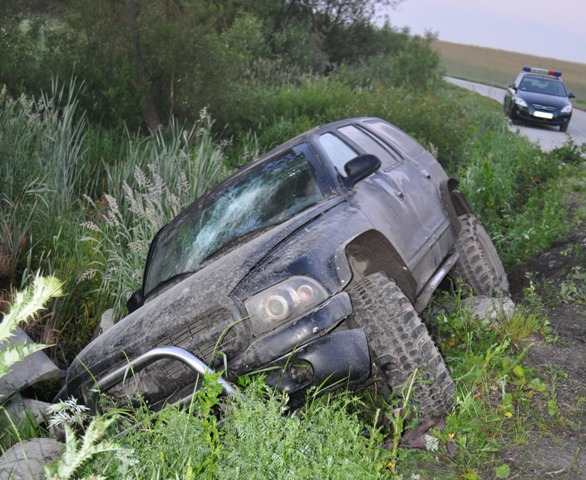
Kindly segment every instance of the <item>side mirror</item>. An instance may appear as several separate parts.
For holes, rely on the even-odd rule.
[[[568,95],[568,98],[576,98],[575,94],[572,92],[571,91]]]
[[[510,84],[509,87],[510,88],[515,91],[517,90],[517,86],[516,88],[515,84]]]
[[[344,179],[345,184],[348,188],[352,188],[356,183],[378,170],[381,166],[381,162],[379,158],[371,154],[365,154],[356,157],[346,163],[344,168],[347,175]]]
[[[143,305],[144,302],[142,290],[141,288],[133,293],[127,301],[126,305],[128,310],[128,313],[131,313],[139,308]]]

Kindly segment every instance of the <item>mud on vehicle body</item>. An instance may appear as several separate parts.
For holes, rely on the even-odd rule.
[[[463,197],[436,159],[403,131],[378,118],[353,118],[318,127],[293,139],[247,166],[188,206],[155,236],[148,254],[142,288],[128,301],[129,314],[86,347],[74,361],[67,375],[66,393],[87,399],[94,383],[112,370],[157,347],[176,346],[192,354],[232,381],[242,374],[263,370],[270,385],[286,390],[293,400],[303,400],[308,387],[360,386],[376,377],[391,391],[398,392],[415,369],[423,373],[414,398],[422,416],[439,415],[451,407],[454,385],[443,360],[419,315],[447,274],[467,282],[476,294],[506,293],[509,284],[493,245]],[[190,396],[198,376],[180,362],[160,359],[116,384],[108,383],[107,394],[116,397],[138,393],[153,406]]]

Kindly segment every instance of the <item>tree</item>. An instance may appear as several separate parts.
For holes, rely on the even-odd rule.
[[[139,0],[124,0],[126,24],[129,32],[130,41],[132,46],[131,50],[136,74],[137,85],[142,94],[142,110],[145,121],[150,130],[157,130],[161,125],[160,117],[156,107],[146,69],[146,64],[143,56],[140,38],[139,19]]]

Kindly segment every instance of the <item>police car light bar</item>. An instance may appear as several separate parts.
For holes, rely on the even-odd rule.
[[[523,66],[523,71],[527,72],[536,73],[555,76],[559,78],[562,74],[562,73],[558,71],[549,70],[540,68],[530,67],[525,66],[524,68]]]

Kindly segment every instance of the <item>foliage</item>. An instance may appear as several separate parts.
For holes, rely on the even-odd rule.
[[[287,415],[289,409],[287,397],[271,389],[259,378],[252,379],[241,397],[221,402],[214,377],[206,377],[203,388],[195,393],[191,405],[187,408],[168,406],[158,414],[144,410],[136,414],[135,424],[122,419],[120,426],[124,431],[116,440],[121,447],[132,450],[137,461],[132,470],[133,478],[174,478],[178,473],[187,478],[347,478],[385,478],[385,452],[379,449],[381,438],[376,428],[361,421],[355,412],[361,408],[359,399],[346,392],[341,392],[312,400],[303,408]],[[80,473],[86,475],[110,475],[118,466],[119,462],[111,452],[95,459]],[[217,420],[219,402],[223,404],[222,420]],[[366,427],[370,432],[370,438],[362,434]]]
[[[13,6],[2,20],[4,43],[0,37],[0,48],[8,66],[0,72],[0,83],[8,83],[11,93],[35,93],[40,89],[47,89],[46,78],[79,78],[83,84],[79,102],[91,120],[114,128],[123,122],[133,128],[145,125],[152,129],[168,124],[175,118],[191,122],[202,108],[208,107],[213,117],[222,121],[221,126],[233,123],[225,98],[238,98],[242,84],[248,81],[256,63],[271,64],[276,71],[296,71],[298,75],[326,74],[343,65],[353,66],[353,72],[363,80],[374,75],[387,84],[426,87],[430,77],[438,78],[438,57],[430,47],[430,41],[397,32],[388,25],[381,29],[371,23],[376,7],[399,3],[391,0],[307,2],[210,2],[202,0],[168,1],[164,0],[99,2],[88,0],[61,0],[38,10],[24,3]],[[20,79],[12,66],[20,62],[31,67],[19,71]],[[273,85],[274,78],[266,75],[262,80],[265,86]],[[49,75],[37,76],[45,65],[50,66]],[[388,68],[377,70],[373,65],[388,64]],[[39,28],[24,28],[30,24],[38,24]],[[360,73],[361,65],[371,65]]]
[[[0,343],[5,344],[0,351],[0,377],[8,373],[11,365],[21,360],[27,356],[37,351],[47,347],[46,345],[28,344],[8,344],[8,340],[13,336],[13,331],[19,324],[29,320],[35,316],[45,305],[51,298],[63,295],[61,282],[53,277],[47,277],[37,276],[27,290],[16,293],[12,304],[8,313],[5,314],[0,325]]]
[[[133,451],[123,447],[115,442],[103,439],[110,427],[117,419],[116,415],[111,413],[105,416],[100,416],[90,419],[84,407],[76,404],[78,403],[73,399],[53,404],[50,408],[50,413],[53,414],[50,423],[53,427],[62,426],[65,432],[65,449],[60,460],[45,468],[46,478],[53,480],[63,480],[78,478],[77,472],[93,457],[111,454],[118,460],[117,473],[118,478],[126,478],[130,469],[136,462],[132,457]],[[82,439],[78,438],[73,426],[82,427],[86,421],[90,422],[85,428]],[[106,478],[95,476],[91,478]]]

